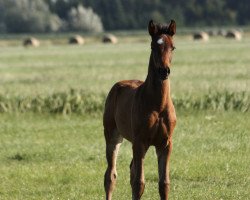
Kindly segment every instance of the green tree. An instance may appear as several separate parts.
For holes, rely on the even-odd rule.
[[[66,20],[67,20],[68,14],[70,10],[74,7],[75,9],[80,4],[79,0],[44,0],[47,4],[52,12],[53,13],[57,14],[61,19]]]
[[[5,13],[4,0],[0,0],[0,32],[4,32],[6,28],[5,25],[4,21],[5,15]]]
[[[68,14],[68,29],[71,30],[77,31],[96,32],[102,32],[103,30],[103,26],[100,18],[96,13],[95,14],[91,8],[86,8],[81,5],[78,5],[77,8],[71,8],[71,9]]]
[[[248,0],[234,1],[236,0],[227,0],[227,6],[229,7],[230,11],[236,15],[237,23],[240,25],[249,25],[250,23],[250,5]]]
[[[61,24],[61,20],[55,15],[52,15],[48,7],[44,2],[43,0],[35,0],[37,1],[29,0],[11,0],[4,4],[5,12],[5,16],[4,21],[6,28],[8,32],[13,32],[17,33],[24,32],[41,32],[56,31],[60,28]]]
[[[178,26],[207,26],[230,25],[238,25],[236,24],[245,25],[250,24],[250,5],[247,0],[236,1],[234,0],[169,0],[143,0],[145,1],[137,0],[44,0],[49,3],[51,11],[58,15],[62,20],[68,20],[68,13],[72,8],[76,8],[80,4],[86,7],[91,7],[95,13],[99,15],[103,23],[104,29],[108,30],[123,29],[145,29],[148,21],[151,18],[157,21],[166,22],[172,19],[176,19]]]

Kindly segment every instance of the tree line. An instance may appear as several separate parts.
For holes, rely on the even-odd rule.
[[[77,4],[71,5],[68,0],[63,1],[29,0],[0,0],[0,32],[20,33],[27,32],[39,32],[41,33],[46,32],[69,31],[99,32],[103,32],[103,25],[100,17],[95,13],[91,7],[84,7],[80,2]],[[60,9],[65,9],[65,16],[60,16]]]
[[[209,26],[232,25],[250,25],[250,5],[248,0],[235,1],[235,0],[147,0],[83,0],[0,0],[0,31],[4,32],[40,32],[63,31],[81,31],[100,32],[104,30],[120,30],[145,29],[147,23],[150,18],[160,22],[166,22],[174,18],[179,26]]]
[[[166,22],[172,18],[176,20],[179,25],[186,26],[208,26],[231,25],[246,25],[250,24],[250,7],[249,0],[242,0],[238,1],[234,0],[162,0],[106,0],[75,0],[75,2],[80,2],[84,5],[92,7],[97,14],[99,14],[103,22],[105,29],[138,29],[145,28],[146,21],[152,18],[158,21]]]

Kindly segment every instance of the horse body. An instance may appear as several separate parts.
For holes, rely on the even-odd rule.
[[[161,144],[164,148],[167,144],[166,139],[169,139],[176,122],[175,110],[169,94],[164,94],[170,90],[169,81],[165,82],[163,86],[159,85],[159,89],[163,90],[157,92],[160,97],[156,98],[157,88],[152,94],[148,94],[145,90],[146,82],[135,80],[129,80],[116,83],[111,90],[106,101],[104,117],[104,127],[110,127],[106,129],[112,130],[116,129],[120,135],[132,143],[136,137],[141,137],[140,139],[145,141],[148,145],[158,146]],[[160,98],[162,101],[158,101]]]
[[[110,133],[114,130],[119,132],[120,135],[131,142],[133,141],[132,126],[131,124],[132,122],[131,116],[133,104],[133,100],[135,96],[136,92],[138,88],[143,82],[135,80],[128,80],[126,81],[122,81],[115,84],[112,88],[107,98],[105,107],[104,116],[104,129],[110,129],[106,132]]]
[[[103,121],[104,127],[104,133],[106,141],[106,154],[108,165],[105,175],[104,186],[105,184],[106,199],[111,199],[113,189],[115,185],[117,173],[116,172],[116,160],[120,144],[124,138],[131,142],[133,147],[133,158],[130,167],[131,171],[130,176],[131,176],[132,198],[137,200],[141,197],[145,185],[143,163],[146,152],[150,146],[155,146],[158,158],[159,188],[161,199],[167,199],[169,188],[169,160],[172,147],[172,135],[176,122],[176,117],[174,107],[170,95],[170,83],[168,76],[170,71],[169,68],[171,61],[171,50],[173,47],[171,31],[175,31],[175,24],[173,21],[168,27],[158,26],[151,22],[149,24],[149,32],[152,37],[152,50],[149,63],[148,74],[145,82],[135,80],[121,81],[115,84],[110,91],[106,101]],[[165,42],[165,46],[163,47],[161,42]],[[169,35],[165,34],[166,31]]]

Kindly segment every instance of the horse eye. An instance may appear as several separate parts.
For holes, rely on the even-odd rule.
[[[172,50],[173,52],[176,48],[174,45],[172,48]]]

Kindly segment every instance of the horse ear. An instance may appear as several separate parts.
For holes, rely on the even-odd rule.
[[[171,36],[173,36],[176,32],[176,24],[174,20],[171,20],[167,30],[167,33]]]
[[[152,21],[154,20],[150,20],[148,26],[148,31],[151,36],[154,36],[157,32],[158,30],[157,25]]]

